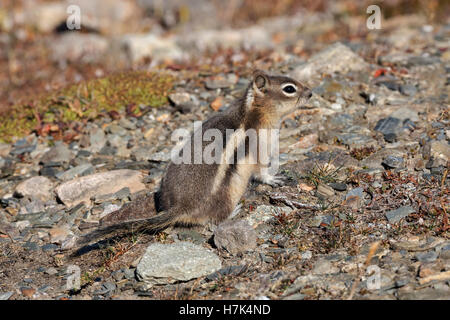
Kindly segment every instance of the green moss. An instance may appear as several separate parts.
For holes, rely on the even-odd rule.
[[[163,73],[136,71],[116,74],[103,78],[85,81],[51,93],[26,104],[18,104],[13,106],[8,113],[2,115],[0,130],[0,141],[9,142],[14,136],[22,137],[37,129],[39,125],[59,123],[63,125],[76,121],[95,119],[100,115],[112,111],[120,111],[130,104],[158,107],[167,103],[167,96],[172,88],[174,77]],[[133,112],[139,115],[140,109],[134,108]]]

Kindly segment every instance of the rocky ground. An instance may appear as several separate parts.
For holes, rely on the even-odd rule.
[[[46,34],[62,21],[57,18],[53,25],[35,26],[43,35],[35,45],[47,46],[56,59],[49,74],[61,67],[74,68],[68,60],[93,59],[75,71],[53,76],[52,81],[70,84],[82,73],[75,90],[59,91],[50,103],[4,104],[2,108],[15,111],[3,117],[0,151],[0,299],[426,299],[450,299],[450,227],[448,223],[450,135],[449,115],[450,21],[429,22],[422,14],[398,16],[383,21],[382,30],[367,30],[364,16],[338,18],[339,7],[324,11],[261,19],[250,25],[214,29],[216,21],[203,21],[210,29],[200,28],[194,23],[180,29],[166,14],[151,33],[142,33],[143,26],[125,24],[128,34],[101,25],[106,20],[94,16],[91,27],[100,32]],[[77,239],[96,228],[100,219],[117,210],[129,207],[130,214],[143,211],[134,207],[139,201],[150,202],[170,157],[171,133],[178,128],[192,128],[193,123],[225,110],[246,88],[253,67],[290,75],[313,87],[314,94],[307,107],[292,114],[283,122],[280,144],[281,173],[289,179],[285,186],[273,187],[252,182],[242,200],[242,210],[236,217],[218,226],[189,229],[170,229],[155,235],[137,233],[92,244],[78,251]],[[152,96],[119,97],[117,109],[88,93],[97,88],[86,84],[83,79],[108,79],[111,68],[102,58],[107,52],[132,69],[131,77],[150,76]],[[14,100],[19,88],[17,82],[2,101]],[[73,48],[91,48],[89,54],[71,57],[68,52],[78,54]],[[16,119],[17,110],[30,110],[31,117]],[[80,273],[80,288],[66,287]],[[36,86],[37,90],[52,92],[51,87]],[[118,19],[128,20],[126,7]],[[18,83],[23,75],[20,71],[14,74]],[[92,48],[78,42],[91,40]],[[87,114],[87,110],[99,108],[95,114]]]

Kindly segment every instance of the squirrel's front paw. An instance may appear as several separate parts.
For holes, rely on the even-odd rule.
[[[261,177],[261,182],[264,182],[262,183],[267,184],[273,187],[278,187],[286,185],[287,181],[287,177],[286,177],[282,175],[265,175]]]

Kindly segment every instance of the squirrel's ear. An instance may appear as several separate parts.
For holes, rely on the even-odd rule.
[[[253,88],[255,92],[261,95],[264,95],[265,90],[268,84],[268,78],[267,74],[263,71],[259,70],[255,70],[253,73]]]

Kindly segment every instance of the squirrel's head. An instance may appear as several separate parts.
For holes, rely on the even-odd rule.
[[[278,117],[282,117],[290,113],[307,102],[312,95],[312,91],[307,87],[294,79],[284,76],[280,76],[270,75],[260,70],[256,70],[253,74],[253,78],[251,86],[252,97],[252,103],[255,107],[262,108],[266,108],[268,113]]]

